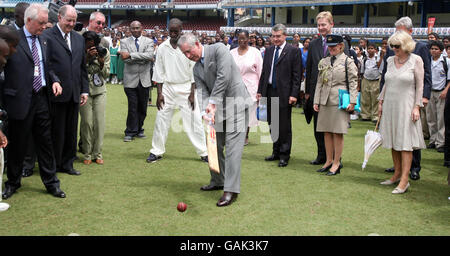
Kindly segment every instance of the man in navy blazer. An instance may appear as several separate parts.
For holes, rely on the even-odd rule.
[[[272,29],[272,38],[274,45],[267,49],[264,57],[262,73],[260,78],[257,96],[258,101],[262,97],[267,97],[268,107],[268,120],[270,127],[272,140],[274,141],[273,146],[272,155],[265,158],[266,161],[272,161],[279,160],[279,167],[287,167],[290,157],[292,142],[292,126],[291,119],[292,107],[296,102],[298,97],[302,75],[302,64],[301,51],[291,45],[286,43],[286,27],[281,24],[277,24]]]
[[[425,108],[431,95],[432,80],[431,79],[431,55],[427,43],[418,41],[416,41],[416,45],[413,53],[420,56],[422,58],[424,67],[424,77],[423,100],[424,108]],[[411,167],[410,178],[414,180],[420,179],[419,173],[421,169],[421,150],[413,150],[413,158]],[[412,20],[408,17],[401,17],[395,24],[397,30],[403,30],[411,35],[412,33]],[[386,61],[388,57],[396,55],[395,54],[389,47],[384,58],[384,62],[381,80],[380,83],[380,93],[384,85],[384,76],[387,70]],[[386,172],[394,172],[394,167],[386,169]],[[422,110],[420,115],[423,115]]]
[[[63,90],[61,95],[57,96],[52,95],[50,99],[52,107],[52,136],[57,168],[57,171],[67,173],[73,175],[81,175],[78,171],[73,168],[73,163],[76,157],[77,133],[79,106],[85,104],[89,93],[89,84],[85,61],[85,43],[83,37],[77,33],[73,31],[77,17],[77,13],[74,7],[70,5],[65,5],[58,11],[58,22],[53,28],[46,30],[43,34],[48,41],[48,52],[50,67],[49,71],[51,76],[56,76],[60,79]]]
[[[8,136],[10,143],[8,148],[9,152],[9,158],[7,164],[7,174],[8,180],[5,184],[5,188],[2,198],[6,199],[12,196],[21,185],[21,176],[28,138],[32,135],[36,146],[41,178],[48,192],[56,197],[65,198],[65,194],[60,188],[60,182],[56,175],[56,169],[51,137],[51,126],[48,95],[59,96],[62,91],[58,78],[54,76],[49,76],[49,68],[47,54],[48,41],[40,35],[45,28],[48,18],[48,9],[39,4],[32,4],[25,12],[25,26],[19,31],[20,41],[16,53],[9,58],[5,69],[5,83],[0,87],[3,97],[3,103],[9,117],[9,125]]]

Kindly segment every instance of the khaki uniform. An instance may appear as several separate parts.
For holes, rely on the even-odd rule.
[[[102,153],[102,149],[105,125],[106,90],[106,80],[109,76],[110,70],[110,57],[109,50],[104,58],[104,65],[101,70],[100,65],[96,59],[91,64],[87,64],[87,68],[89,80],[89,90],[90,92],[86,104],[80,107],[80,115],[81,117],[80,128],[82,147],[82,151],[84,154],[84,160],[88,160],[103,159]]]
[[[347,56],[343,53],[337,55],[332,67],[331,64],[331,56],[325,58],[320,61],[318,65],[319,69],[319,75],[316,87],[314,99],[314,104],[320,105],[319,109],[317,129],[318,132],[327,132],[343,134],[343,133],[347,133],[349,118],[349,113],[342,109],[338,109],[339,101],[339,89],[347,90],[345,70],[345,63]],[[350,95],[350,103],[355,103],[356,105],[358,95],[357,88],[357,68],[352,59],[348,57],[347,62],[347,67]]]

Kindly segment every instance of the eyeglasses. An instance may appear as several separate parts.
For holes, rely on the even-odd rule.
[[[390,44],[390,47],[393,48],[399,49],[401,46],[400,45],[396,45]]]
[[[96,21],[97,25],[101,25],[104,26],[105,24],[105,22],[97,21],[97,23]]]

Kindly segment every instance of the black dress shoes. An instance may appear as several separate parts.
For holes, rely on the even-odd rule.
[[[284,160],[282,158],[279,162],[278,167],[286,167],[288,164],[288,160]]]
[[[337,170],[334,172],[329,171],[325,174],[328,176],[333,176],[339,174],[340,174],[340,172],[341,166],[339,166]]]
[[[66,173],[70,175],[81,175],[81,173],[75,169],[73,169],[66,172]]]
[[[229,192],[224,192],[223,196],[221,197],[217,203],[217,206],[220,207],[227,206],[231,204],[232,204],[232,202],[236,200],[238,195],[237,193]]]
[[[271,161],[280,160],[280,157],[272,154],[272,155],[265,158],[265,161]]]
[[[48,193],[52,194],[55,197],[61,198],[65,198],[66,196],[65,192],[63,192],[58,186],[57,188],[47,189]]]
[[[5,200],[11,197],[16,191],[16,189],[10,186],[5,186],[5,189],[2,195],[2,199],[6,199]]]
[[[33,175],[33,170],[31,169],[26,169],[24,168],[22,172],[22,177],[29,177]]]
[[[327,172],[332,166],[332,164],[330,164],[330,165],[323,168],[318,169],[317,172],[323,173],[321,172]]]
[[[395,171],[394,167],[390,168],[389,168],[384,171],[390,173],[396,172]]]
[[[223,190],[224,187],[222,186],[216,186],[209,184],[207,185],[205,185],[201,187],[201,190],[204,191],[210,191],[219,190]]]
[[[57,172],[65,173],[71,175],[81,175],[81,173],[75,169],[71,169],[73,170],[67,170],[69,171],[63,170],[57,170]]]
[[[410,174],[410,178],[413,180],[419,180],[420,178],[419,172],[417,170],[413,169],[411,169]]]
[[[318,158],[315,159],[309,163],[313,165],[318,165],[323,164],[327,161],[326,160]]]
[[[206,163],[208,163],[208,156],[202,156],[200,157],[201,161],[202,161]]]

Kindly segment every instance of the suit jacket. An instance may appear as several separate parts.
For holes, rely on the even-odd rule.
[[[428,44],[424,42],[416,41],[416,45],[413,53],[420,56],[422,58],[424,67],[424,78],[423,97],[429,99],[431,95],[432,81],[431,76],[431,54],[429,50]],[[387,58],[395,55],[394,51],[388,48],[386,54],[383,59],[384,64],[380,82],[380,92],[381,92],[385,82],[384,77],[387,70]]]
[[[323,49],[323,43],[322,38],[320,35],[319,37],[311,41],[309,46],[307,59],[306,66],[305,93],[310,95],[310,97],[305,103],[305,117],[308,123],[310,122],[314,113],[313,106],[314,96],[319,72],[318,67],[320,60],[329,55],[328,49],[324,56]],[[349,55],[349,47],[346,41],[344,41],[345,46],[344,50],[344,54]]]
[[[293,97],[298,98],[299,96],[300,85],[302,77],[302,62],[301,51],[290,44],[286,43],[276,63],[274,63],[276,70],[276,87],[279,97],[280,107],[288,107],[289,103],[289,97]],[[275,51],[275,46],[272,46],[266,50],[264,56],[262,73],[259,82],[258,91],[263,97],[267,97],[268,93],[269,79],[272,68],[272,62]]]
[[[126,52],[130,53],[130,58],[124,60],[124,88],[136,88],[140,81],[143,87],[147,87],[151,86],[151,79],[149,70],[151,69],[151,63],[154,57],[154,41],[141,35],[139,42],[139,51],[137,51],[134,39],[131,37],[121,40],[120,44],[121,52]]]
[[[350,103],[357,103],[357,99],[358,91],[357,93],[358,77],[358,69],[351,58],[342,53],[343,54],[339,54],[331,67],[331,58],[330,56],[323,59],[319,62],[320,69],[314,97],[314,104],[327,105],[339,105],[339,95],[338,90],[341,89],[347,90],[345,70],[346,60],[347,58],[347,67],[349,87],[350,97]]]
[[[84,38],[76,32],[70,31],[71,48],[70,50],[57,26],[53,26],[55,27],[48,29],[43,32],[43,36],[47,39],[48,44],[49,74],[54,80],[60,82],[62,89],[62,94],[56,97],[52,95],[50,98],[51,102],[71,102],[80,103],[80,95],[83,93],[89,93],[89,85],[85,61],[85,45]]]
[[[24,33],[22,29],[19,32],[20,40],[17,48],[17,52],[10,57],[5,67],[5,80],[3,84],[0,88],[3,98],[2,100],[6,111],[7,111],[9,118],[16,120],[23,120],[28,114],[30,110],[33,90],[34,68],[35,67],[31,51]],[[49,75],[49,66],[47,54],[48,42],[44,37],[38,36],[39,43],[40,43],[44,66],[44,73],[46,82],[46,86],[51,88],[53,81]],[[46,91],[51,92],[51,89]]]
[[[216,113],[215,117],[216,123],[220,123],[226,120],[234,120],[239,117],[235,114],[243,114],[248,106],[253,103],[240,74],[240,71],[228,49],[225,44],[204,45],[204,59],[202,64],[200,60],[194,65],[194,77],[197,89],[197,93],[201,110],[204,113],[209,102],[212,101],[216,106]],[[234,103],[229,101],[234,99]]]

